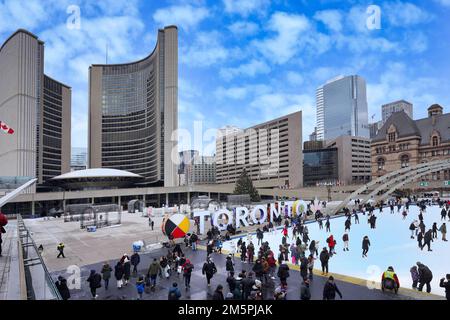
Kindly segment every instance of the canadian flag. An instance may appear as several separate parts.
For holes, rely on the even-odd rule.
[[[5,133],[9,134],[13,134],[14,132],[15,131],[11,128],[5,123],[1,121],[0,122],[0,129]]]

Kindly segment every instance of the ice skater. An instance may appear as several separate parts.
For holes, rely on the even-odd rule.
[[[363,249],[362,256],[363,258],[368,256],[367,255],[367,254],[369,250],[369,248],[371,244],[369,239],[368,236],[366,236],[363,238],[362,245],[362,251]]]
[[[344,246],[343,251],[349,251],[349,238],[348,233],[344,233],[342,240],[343,240]]]

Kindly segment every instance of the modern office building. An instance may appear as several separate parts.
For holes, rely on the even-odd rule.
[[[370,140],[369,138],[344,135],[326,142],[326,147],[331,148],[338,148],[338,162],[339,166],[338,173],[340,184],[348,185],[353,184],[365,184],[371,180],[371,151]]]
[[[303,183],[305,187],[310,186],[316,186],[320,184],[328,184],[336,185],[339,180],[338,148],[321,148],[319,149],[315,149],[303,150]]]
[[[344,185],[361,184],[366,183],[371,180],[371,167],[370,140],[366,138],[343,135],[332,140],[326,141],[305,141],[303,149],[303,176],[304,186],[313,186],[330,184],[333,185]]]
[[[421,163],[439,160],[445,160],[450,158],[450,113],[443,114],[443,109],[439,104],[434,104],[428,108],[428,117],[422,119],[414,120],[404,111],[394,112],[379,131],[378,135],[371,141],[372,169],[372,176],[375,178],[399,169],[416,165]],[[450,170],[445,170],[423,177],[424,180],[450,180]]]
[[[400,100],[398,101],[397,101],[382,105],[382,124],[384,124],[387,120],[394,112],[398,112],[403,110],[412,120],[413,118],[413,104],[404,100]]]
[[[364,137],[369,138],[367,97],[366,94],[366,83],[364,79],[356,74],[349,76],[340,76],[327,82],[316,90],[317,139],[322,140],[331,140],[343,135]]]
[[[73,147],[72,150],[70,166],[72,171],[84,170],[87,169],[87,148],[85,148]]]
[[[187,164],[185,169],[186,181],[186,185],[195,185],[212,184],[216,183],[216,162],[214,156],[200,156],[198,155],[193,158],[191,162]]]
[[[143,176],[145,180],[144,185],[163,186],[177,186],[177,169],[178,161],[177,138],[174,134],[178,126],[178,34],[176,26],[169,26],[158,31],[158,39],[154,51],[144,59],[132,63],[116,64],[92,65],[89,71],[89,125],[88,162],[89,168],[110,168],[128,171]]]
[[[247,172],[257,187],[284,187],[295,188],[303,185],[302,124],[302,115],[301,111],[242,130],[236,128],[219,130],[216,140],[216,182],[221,184],[228,183],[235,183],[245,167]]]
[[[44,43],[35,35],[25,30],[19,29],[6,40],[0,48],[0,119],[10,125],[15,131],[13,135],[0,135],[0,143],[2,151],[0,155],[0,176],[7,176],[37,178],[38,189],[43,188],[43,184],[51,178],[70,171],[71,115],[71,88],[64,84],[51,78],[44,74]]]

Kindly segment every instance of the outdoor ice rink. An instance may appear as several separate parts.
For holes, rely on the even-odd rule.
[[[381,214],[378,209],[374,211],[377,217],[376,229],[370,229],[366,215],[359,213],[360,224],[355,224],[352,216],[352,225],[349,234],[349,251],[343,252],[343,238],[345,217],[330,219],[331,227],[331,233],[325,233],[325,220],[323,230],[319,230],[319,226],[315,221],[307,224],[309,231],[310,240],[320,240],[320,250],[326,245],[326,238],[332,233],[337,241],[336,248],[336,254],[329,261],[329,273],[336,273],[368,280],[368,286],[372,285],[373,281],[380,282],[382,273],[386,270],[388,266],[392,266],[399,277],[401,287],[411,288],[412,282],[409,269],[419,261],[428,266],[433,273],[432,288],[432,293],[444,296],[444,289],[439,287],[439,280],[450,272],[450,242],[441,241],[441,233],[438,231],[438,237],[431,245],[432,252],[428,252],[426,247],[422,252],[418,247],[417,239],[411,240],[409,226],[414,219],[418,219],[419,208],[415,206],[410,206],[409,214],[405,220],[395,206],[395,214],[390,214],[390,207],[385,208]],[[442,225],[440,214],[441,209],[437,206],[428,207],[424,215],[424,222],[427,230],[431,228],[433,223],[437,222],[438,228]],[[282,239],[282,232],[279,228],[275,233],[264,233],[264,241],[269,241],[271,248],[278,257],[278,249]],[[365,235],[369,237],[371,244],[367,258],[362,258],[362,240]],[[223,244],[223,249],[229,250],[232,244],[238,243],[236,238]],[[255,234],[252,238],[257,253],[259,248]],[[315,262],[315,269],[321,269],[319,258]],[[289,231],[288,243],[292,242],[292,227]]]

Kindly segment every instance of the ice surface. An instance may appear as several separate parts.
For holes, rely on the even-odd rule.
[[[418,219],[419,208],[412,205],[405,221],[395,206],[395,214],[390,214],[390,207],[385,208],[381,214],[378,209],[374,211],[377,217],[376,229],[371,229],[367,221],[367,215],[359,214],[360,224],[355,224],[353,216],[351,230],[349,234],[349,251],[343,252],[344,217],[330,219],[331,227],[331,233],[325,233],[325,220],[323,230],[319,229],[317,222],[307,223],[310,240],[320,240],[320,251],[326,244],[326,238],[332,233],[337,242],[335,255],[329,260],[329,272],[352,276],[373,281],[380,282],[382,273],[386,270],[388,266],[392,266],[399,277],[401,287],[411,288],[412,282],[409,269],[419,261],[428,266],[433,273],[432,288],[432,293],[445,296],[444,289],[439,287],[439,280],[450,272],[450,242],[443,242],[440,231],[437,238],[431,244],[432,252],[428,252],[426,247],[422,252],[418,247],[417,240],[411,240],[409,226],[413,220]],[[431,206],[424,214],[424,222],[428,231],[432,226],[433,222],[437,222],[438,228],[442,225],[440,214],[441,209],[437,206]],[[282,232],[279,228],[273,233],[264,233],[264,241],[268,241],[272,249],[278,257],[278,249],[282,239]],[[367,258],[362,258],[362,240],[365,235],[369,237],[371,244]],[[223,249],[230,250],[231,242],[237,244],[237,238],[224,243]],[[252,239],[257,252],[259,248],[256,238],[253,234]],[[315,269],[320,269],[320,262],[318,258],[315,262]],[[292,232],[290,228],[288,243],[292,241]],[[447,220],[447,230],[450,223]],[[246,236],[243,240],[247,242]]]

